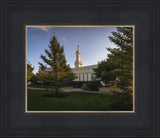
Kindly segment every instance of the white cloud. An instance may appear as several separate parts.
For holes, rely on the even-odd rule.
[[[39,26],[40,27],[37,26],[35,27],[33,27],[41,30],[42,30],[46,32],[49,32],[51,27],[47,27]]]
[[[63,42],[66,42],[67,40],[64,36],[62,39]]]
[[[40,39],[40,37],[36,35],[31,35],[32,38],[36,39]]]

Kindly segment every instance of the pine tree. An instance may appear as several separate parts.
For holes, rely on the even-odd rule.
[[[102,61],[98,63],[98,67],[94,69],[93,69],[97,78],[101,78],[101,80],[102,80],[107,84],[114,80],[115,80],[116,76],[115,71],[113,74],[113,70],[117,67],[116,66],[114,63],[110,63],[105,60]]]
[[[45,64],[39,62],[40,67],[40,71],[42,75],[42,77],[45,76],[45,80],[49,82],[55,89],[56,91],[57,96],[59,93],[58,89],[66,83],[72,81],[74,78],[74,76],[70,67],[67,63],[66,58],[65,60],[64,50],[63,46],[60,46],[60,45],[55,35],[54,35],[50,41],[49,50],[47,49],[45,49],[45,54],[46,52],[47,57],[43,55],[41,55],[41,58]]]
[[[101,78],[105,83],[112,82],[114,81],[117,83],[115,84],[123,90],[125,94],[132,95],[133,89],[133,28],[131,27],[117,27],[117,31],[116,32],[112,32],[112,36],[109,37],[110,41],[116,44],[117,48],[107,48],[107,49],[110,53],[109,55],[108,53],[108,58],[105,60],[100,62],[98,65],[97,69],[95,69],[95,72],[96,76]],[[118,80],[119,81],[115,81],[116,77]]]
[[[107,62],[113,63],[116,65],[116,69],[115,67],[117,77],[119,80],[117,83],[118,86],[127,93],[130,94],[132,94],[133,88],[133,28],[131,27],[117,27],[117,31],[116,32],[112,32],[112,36],[109,37],[110,41],[115,43],[117,47],[118,48],[108,48],[108,51],[110,51],[110,55],[109,53],[108,56]]]

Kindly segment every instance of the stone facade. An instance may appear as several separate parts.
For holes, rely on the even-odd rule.
[[[92,66],[87,66],[76,68],[72,68],[72,70],[76,77],[75,81],[92,81],[97,80],[95,75],[94,74],[93,68],[97,68],[98,65],[90,65]]]

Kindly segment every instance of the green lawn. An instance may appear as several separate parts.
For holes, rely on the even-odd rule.
[[[51,91],[33,90],[28,90],[28,111],[113,111],[116,110],[111,107],[113,106],[111,105],[118,105],[118,103],[121,103],[123,107],[123,105],[128,99],[125,98],[120,96],[121,95],[102,94],[92,93],[76,92],[72,92],[66,93],[70,95],[67,97],[52,98],[48,97],[43,97],[44,94],[48,94],[55,93]],[[128,109],[122,108],[118,108],[120,109],[115,109],[117,110],[125,110],[129,111]]]
[[[42,85],[31,85],[33,84],[27,86],[27,87],[40,88],[47,88],[47,86],[42,86],[44,85],[40,86]]]

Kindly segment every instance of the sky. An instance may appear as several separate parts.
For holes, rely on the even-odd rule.
[[[49,42],[54,34],[57,38],[61,46],[63,45],[64,49],[65,56],[67,61],[67,64],[69,64],[71,68],[74,68],[74,63],[76,59],[76,55],[77,45],[80,45],[81,56],[82,66],[94,65],[103,60],[107,58],[107,54],[110,52],[105,49],[109,47],[114,48],[117,46],[112,42],[111,43],[108,37],[113,35],[112,34],[111,32],[116,31],[116,27],[52,27],[38,26],[36,27],[27,27],[27,60],[31,63],[34,68],[34,73],[38,72],[39,68],[39,66],[38,62],[43,62],[39,55],[43,54],[41,55],[46,55],[44,51],[46,49],[48,49],[49,43]]]

